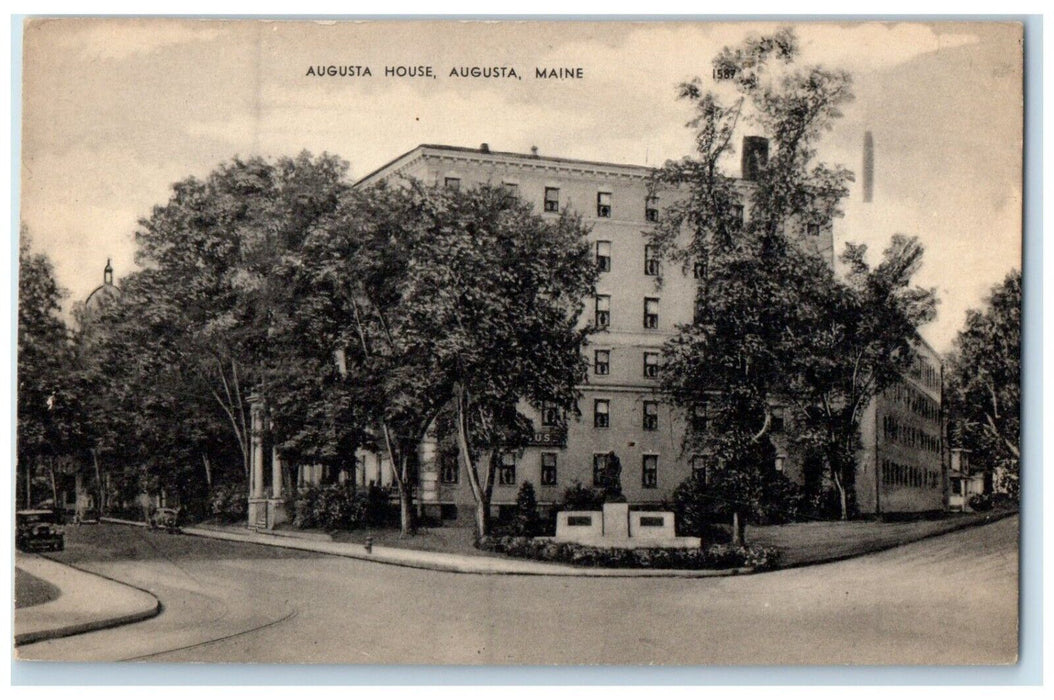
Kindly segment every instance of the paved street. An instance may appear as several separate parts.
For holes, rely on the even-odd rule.
[[[832,564],[758,575],[711,579],[594,579],[464,575],[422,571],[296,551],[200,539],[108,525],[71,527],[68,550],[56,558],[151,591],[165,606],[160,616],[133,625],[19,647],[22,659],[276,662],[512,664],[964,664],[1013,663],[1017,652],[1017,542],[1019,519],[1015,517],[873,555]]]

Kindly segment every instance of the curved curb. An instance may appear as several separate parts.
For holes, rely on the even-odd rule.
[[[15,647],[42,641],[71,636],[116,627],[141,621],[157,616],[162,611],[163,607],[159,599],[152,593],[136,586],[47,557],[40,557],[54,564],[77,571],[80,575],[102,579],[113,585],[131,589],[152,599],[154,603],[140,609],[115,615],[102,616],[69,624],[33,630],[13,635]],[[23,615],[33,616],[33,608],[42,608],[46,605],[51,605],[66,598],[68,603],[69,597],[66,591],[52,580],[47,581],[61,590],[59,598],[50,603],[23,609]]]
[[[679,569],[643,569],[583,568],[518,560],[505,561],[490,557],[477,557],[481,562],[469,561],[469,555],[454,555],[466,561],[458,562],[438,562],[412,558],[415,550],[399,549],[399,555],[393,556],[377,550],[381,547],[375,547],[372,554],[345,549],[359,546],[336,543],[331,547],[323,543],[259,534],[247,535],[192,527],[182,529],[185,535],[313,552],[391,566],[448,573],[497,576],[540,576],[594,578],[710,578],[752,574],[756,570],[751,567],[691,570]],[[495,567],[484,566],[484,562],[497,563]],[[384,548],[391,552],[397,548]],[[516,565],[508,566],[513,561]]]

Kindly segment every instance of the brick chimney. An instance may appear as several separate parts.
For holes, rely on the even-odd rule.
[[[768,154],[768,139],[760,136],[745,136],[743,140],[741,160],[741,177],[745,180],[757,180],[762,169],[767,166]]]

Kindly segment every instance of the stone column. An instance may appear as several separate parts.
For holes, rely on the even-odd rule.
[[[251,498],[264,498],[264,468],[263,433],[264,429],[263,420],[263,401],[255,395],[250,398],[251,428]]]
[[[282,499],[284,483],[283,485],[282,463],[276,447],[272,447],[272,485],[273,483],[272,497],[276,499]]]

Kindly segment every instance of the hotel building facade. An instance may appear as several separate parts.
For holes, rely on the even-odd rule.
[[[533,484],[540,504],[556,504],[574,482],[592,486],[609,453],[616,454],[622,466],[622,490],[631,504],[655,505],[670,497],[673,489],[693,472],[706,466],[701,457],[684,452],[682,443],[687,417],[660,400],[657,376],[662,347],[680,324],[692,322],[696,280],[677,265],[662,264],[649,244],[647,233],[676,194],[649,190],[653,168],[494,151],[485,144],[477,149],[421,144],[358,181],[358,187],[416,179],[426,184],[466,189],[481,185],[502,186],[533,206],[543,217],[557,217],[565,207],[579,214],[590,228],[589,238],[600,271],[595,298],[587,300],[582,324],[593,323],[599,328],[584,347],[589,366],[588,378],[581,387],[580,418],[569,417],[564,428],[556,412],[535,412],[535,436],[529,446],[504,456],[496,474],[492,502],[495,514],[515,503],[518,487],[527,480]],[[874,400],[861,427],[864,438],[857,482],[857,501],[863,512],[940,509],[945,498],[947,470],[943,468],[939,388],[907,376],[903,387]],[[447,519],[472,517],[474,503],[470,487],[455,460],[437,452],[435,436],[428,437],[419,449],[417,497],[422,512]],[[777,407],[773,438],[781,450],[776,466],[802,481],[804,468],[785,433],[793,429],[793,417]],[[833,233],[830,227],[811,225],[794,232],[801,244],[833,265]],[[390,483],[391,475],[385,454],[359,453],[357,483]],[[744,143],[742,193],[748,199],[753,158],[765,158],[766,142],[750,136]],[[939,375],[939,358],[931,353],[920,361],[925,368],[920,376]],[[298,482],[316,481],[317,468],[301,467]],[[929,450],[936,435],[936,452]]]

